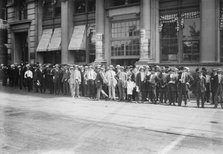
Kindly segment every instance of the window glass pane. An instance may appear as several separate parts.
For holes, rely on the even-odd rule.
[[[131,4],[140,3],[140,0],[113,0],[111,4],[113,6],[118,6]]]
[[[125,5],[125,0],[113,0],[113,6],[116,6]]]
[[[51,0],[45,0],[43,8],[43,17],[45,18],[49,18],[50,17],[51,18],[53,14],[53,9]]]
[[[220,35],[220,61],[223,62],[223,0],[221,0],[220,3],[220,30],[221,28]]]
[[[139,55],[140,45],[139,41],[140,37],[139,28],[138,29],[139,20],[134,20],[136,21],[124,21],[116,23],[112,23],[112,31],[111,29],[113,41],[111,43],[111,55],[114,56],[126,56],[124,55],[131,56],[135,56]],[[118,39],[120,40],[115,40],[113,39]]]
[[[60,17],[61,15],[61,0],[57,0],[57,1],[55,5],[55,17]]]
[[[96,10],[96,0],[88,0],[88,12],[92,12]]]
[[[223,31],[221,29],[220,36],[220,42],[221,40],[220,49],[220,61],[223,62]]]
[[[130,4],[139,3],[141,1],[139,0],[128,0],[129,5]]]
[[[75,13],[82,13],[86,12],[86,1],[84,0],[75,0]]]
[[[16,10],[15,15],[18,20],[22,20],[27,19],[27,3],[25,1],[21,0],[17,0],[16,2],[15,0],[15,7],[16,5],[15,10]]]
[[[161,59],[163,61],[176,61],[177,59],[178,52],[177,35],[177,31],[176,29],[177,23],[175,22],[171,23],[164,23],[163,26],[161,34],[161,50],[162,54]]]
[[[185,19],[184,21],[183,36],[183,60],[186,61],[199,61],[199,57],[200,35],[200,18],[194,18],[189,19]]]
[[[96,46],[96,29],[95,24],[89,24],[88,27],[87,35],[88,41],[88,45],[90,55],[91,54],[95,54]]]

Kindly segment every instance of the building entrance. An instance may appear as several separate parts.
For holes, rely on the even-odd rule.
[[[18,32],[14,33],[15,42],[14,55],[15,53],[14,58],[15,58],[14,61],[15,63],[28,62],[29,62],[29,58],[28,45],[27,36],[28,38],[28,32]]]

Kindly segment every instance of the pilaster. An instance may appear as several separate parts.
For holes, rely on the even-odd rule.
[[[104,24],[105,26],[105,15],[104,0],[96,0],[96,57],[95,61],[96,63],[100,63],[105,62],[104,55],[104,44],[105,40],[104,42],[105,27]]]
[[[200,58],[200,62],[205,63],[212,62],[216,62],[217,60],[217,30],[216,32],[217,26],[216,21],[217,17],[216,10],[216,4],[215,0],[201,0],[201,35],[200,52],[201,57]]]

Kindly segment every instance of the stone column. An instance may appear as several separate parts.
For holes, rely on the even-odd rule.
[[[213,62],[217,62],[217,30],[216,32],[217,26],[216,21],[217,17],[216,10],[216,5],[215,0],[201,0],[201,28],[200,55],[200,62],[205,63]]]
[[[148,62],[149,59],[151,55],[150,47],[151,35],[151,0],[141,0],[141,14],[140,18],[141,22],[140,41],[140,58],[139,62]]]
[[[71,57],[69,50],[68,52],[68,47],[70,42],[71,34],[72,36],[73,24],[73,4],[72,0],[64,0],[62,1],[61,2],[61,33],[62,33],[61,37],[62,42],[61,43],[61,62],[62,64],[73,63],[72,56]]]
[[[29,54],[29,59],[28,57],[29,63],[33,64],[33,63],[37,62],[36,55],[36,48],[38,44],[37,43],[37,39],[36,41],[37,35],[37,26],[36,26],[38,18],[37,20],[36,17],[36,6],[35,1],[30,1],[27,5],[27,17],[30,21],[31,20],[30,28],[28,32],[28,36],[27,36],[29,40],[28,46]]]
[[[105,62],[104,55],[104,40],[105,26],[104,28],[105,22],[105,15],[104,4],[104,0],[96,0],[96,56],[95,61],[96,63],[100,63]]]

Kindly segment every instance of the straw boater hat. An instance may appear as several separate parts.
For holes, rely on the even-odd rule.
[[[108,67],[114,69],[114,67],[115,66],[111,65]]]
[[[223,69],[219,68],[218,67],[217,72],[222,72],[222,70]]]
[[[144,70],[144,68],[145,67],[141,66],[139,68],[140,72],[142,70]]]
[[[122,67],[119,65],[116,66],[117,69]]]

